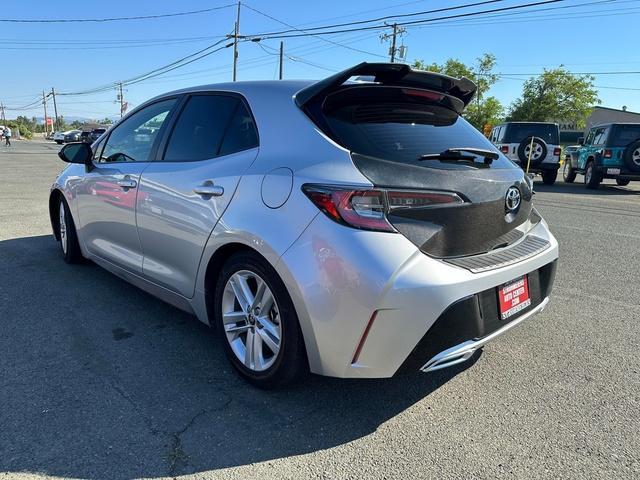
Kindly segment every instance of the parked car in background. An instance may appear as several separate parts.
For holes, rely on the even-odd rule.
[[[60,144],[79,141],[80,140],[81,130],[70,130],[63,132],[55,132],[53,138],[56,143]]]
[[[94,128],[90,133],[89,138],[90,136],[91,143],[97,140],[100,136],[106,132],[107,128]]]
[[[627,185],[632,181],[640,181],[640,123],[613,123],[599,125],[591,128],[588,133],[586,139],[579,138],[580,148],[565,157],[565,163],[563,169],[563,177],[565,182],[572,183],[578,173],[584,174],[584,182],[587,188],[596,189],[604,178],[615,179],[617,184],[621,186]]]
[[[55,180],[49,196],[50,221],[64,259],[71,263],[87,258],[216,328],[230,363],[246,379],[259,387],[274,387],[294,380],[308,371],[329,376],[358,378],[389,377],[402,372],[430,372],[469,360],[485,344],[543,310],[549,301],[558,257],[558,244],[533,204],[532,180],[460,115],[477,90],[473,82],[395,64],[363,63],[320,81],[238,82],[189,88],[158,96],[133,110],[94,144],[65,144],[58,156],[69,164]],[[375,82],[349,82],[358,75],[373,75]]]
[[[557,124],[544,122],[507,122],[493,128],[489,139],[499,148],[501,152],[524,169],[532,173],[541,175],[545,184],[554,185],[560,165],[560,157],[561,153],[559,128]]]
[[[88,143],[92,143],[98,139],[107,129],[102,127],[98,127],[100,128],[96,128],[83,130],[80,136],[80,141]]]

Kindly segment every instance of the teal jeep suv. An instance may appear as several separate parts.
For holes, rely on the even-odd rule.
[[[596,189],[604,178],[614,178],[619,186],[628,185],[630,181],[640,180],[640,123],[613,123],[595,126],[591,128],[586,138],[579,138],[580,145],[577,150],[567,153],[563,167],[563,177],[565,182],[572,183],[578,173],[584,174],[584,181],[586,188]]]

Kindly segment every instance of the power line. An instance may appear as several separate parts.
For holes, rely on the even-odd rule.
[[[246,35],[242,38],[246,41],[253,41],[271,39],[294,38],[307,36],[330,35],[356,31],[377,30],[389,28],[387,24],[348,28],[337,30],[327,30],[325,29],[341,26],[369,23],[376,20],[365,20],[357,22],[349,22],[342,24],[327,25],[310,29],[305,29],[306,33],[290,33],[296,30],[285,30],[260,34]],[[485,10],[458,14],[440,17],[401,22],[397,22],[397,26],[409,26],[414,27],[433,23],[437,25],[445,24],[444,20],[464,19],[482,15],[486,18],[492,18],[492,16],[485,14],[517,10],[536,6],[564,2],[568,0],[545,0],[535,2]],[[602,0],[597,2],[535,10],[533,11],[551,10],[565,8],[575,8],[593,4],[615,2],[619,0]],[[460,8],[466,8],[474,4],[469,4],[453,7],[448,7],[449,9]],[[416,15],[425,14],[428,12],[414,12],[416,13],[404,15]],[[529,11],[525,12],[516,12],[519,14],[532,12]],[[313,29],[314,33],[310,33]]]
[[[547,20],[570,19],[617,16],[637,12],[637,7],[631,7],[618,9],[592,10],[584,12],[568,13],[559,12],[557,13],[538,15],[528,15],[526,18],[521,16],[516,18],[501,20],[501,17],[514,16],[564,8],[574,8],[581,7],[603,3],[616,2],[619,0],[608,0],[596,2],[552,8],[531,10],[526,12],[518,12],[499,15],[490,15],[477,19],[473,18],[456,21],[443,21],[415,27],[416,28],[430,28],[442,26],[459,26],[463,27],[507,24],[520,23],[529,23],[533,21]],[[597,15],[587,15],[594,12]]]
[[[305,64],[321,69],[328,71],[334,72],[338,72],[338,70],[307,60],[298,56],[294,56],[286,54],[282,55],[292,61],[301,63]],[[255,42],[263,51],[270,55],[280,55],[279,50],[272,47]],[[274,51],[270,53],[267,48]]]
[[[440,8],[436,9],[409,13],[405,14],[391,15],[364,20],[349,22],[339,23],[303,29],[305,32],[309,32],[328,29],[329,28],[337,28],[346,26],[359,25],[376,22],[381,22],[392,19],[411,17],[461,9],[506,1],[504,0],[484,0],[479,2]],[[301,30],[295,27],[294,27],[290,30],[285,30],[254,35],[255,36],[270,36],[276,34],[284,34],[299,31]],[[558,1],[566,1],[564,0],[555,0]]]
[[[142,74],[136,76],[122,82],[124,86],[138,83],[148,78],[152,78],[160,74],[165,73],[189,64],[193,62],[218,51],[232,44],[224,46],[206,53],[209,50],[224,42],[227,39],[223,38],[222,39],[206,47],[163,66]],[[59,93],[58,95],[72,96],[94,94],[114,89],[113,88],[113,83],[108,84],[84,91]]]
[[[189,11],[164,14],[139,16],[102,18],[80,19],[0,19],[0,22],[7,23],[36,23],[40,24],[45,23],[99,23],[123,21],[140,20],[154,19],[184,16],[200,14],[222,9],[228,8],[236,4],[228,4],[221,6],[198,10]]]
[[[625,75],[640,74],[640,71],[616,71],[594,72],[574,72],[566,71],[567,74],[576,75]],[[499,73],[495,75],[502,76],[541,76],[546,72],[538,72],[536,73]]]
[[[333,41],[311,33],[310,35],[319,39],[322,41],[347,49],[361,53],[382,58],[386,58],[386,56],[380,55],[376,53],[367,51],[341,44],[341,43]],[[276,18],[270,15],[252,7],[244,3],[243,6],[265,17],[275,21],[283,25],[291,28],[295,31],[307,33],[309,31],[306,29],[301,29]],[[494,1],[502,1],[500,0],[491,0]]]

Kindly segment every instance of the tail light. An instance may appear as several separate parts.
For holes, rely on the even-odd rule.
[[[606,149],[603,152],[603,158],[612,158],[612,150]]]
[[[500,151],[504,154],[508,154],[509,152],[509,146],[507,145],[503,145],[500,147]]]
[[[395,228],[390,224],[386,213],[400,209],[421,208],[433,207],[437,205],[463,203],[462,199],[455,193],[428,191],[395,191],[380,189],[363,190],[337,186],[326,185],[304,184],[302,189],[309,199],[324,213],[333,220],[339,223],[360,229],[391,232],[396,232]]]
[[[557,148],[554,148],[553,154],[554,156],[558,156],[558,158],[561,154],[561,148],[559,147],[555,147]]]

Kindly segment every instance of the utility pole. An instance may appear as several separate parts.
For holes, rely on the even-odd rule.
[[[53,100],[55,118],[54,127],[54,131],[58,129],[59,127],[59,122],[57,108],[55,93],[55,91],[53,87],[52,86],[51,93]]]
[[[4,124],[6,124],[5,110],[4,106],[2,102],[0,102],[0,111],[2,115],[1,115],[3,123]]]
[[[381,42],[387,41],[391,38],[391,46],[389,50],[390,58],[391,63],[394,63],[398,52],[400,49],[400,56],[401,58],[405,55],[406,51],[406,47],[402,46],[399,49],[397,46],[397,37],[403,35],[407,31],[402,27],[398,27],[397,23],[393,23],[391,26],[393,30],[391,34],[384,34],[380,35]]]
[[[235,24],[234,37],[234,41],[233,56],[234,54],[233,63],[233,81],[235,82],[237,78],[237,72],[238,50],[238,41],[240,25],[240,17],[241,3],[242,2],[238,1],[237,10],[237,16]]]
[[[283,70],[284,50],[284,42],[282,41],[280,42],[279,59],[279,80],[283,80]]]
[[[47,137],[48,133],[48,124],[47,107],[46,98],[44,90],[43,89],[42,95],[43,99],[44,115],[44,128],[45,138]]]
[[[119,93],[118,97],[120,102],[120,116],[122,119],[124,112],[124,103],[123,90],[123,86],[122,82],[118,82],[119,89]]]
[[[391,51],[391,60],[390,58],[391,63],[394,63],[395,59],[396,49],[397,27],[397,23],[394,23],[393,26],[392,42]]]

